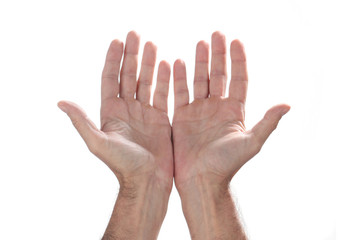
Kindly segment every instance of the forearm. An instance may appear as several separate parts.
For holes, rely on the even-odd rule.
[[[167,210],[167,207],[170,191],[169,189],[165,189],[154,181],[150,180],[139,185],[131,183],[132,184],[124,184],[120,187],[120,191],[109,223],[103,238],[103,240],[121,240],[156,239]]]
[[[228,184],[211,184],[199,178],[190,183],[189,182],[178,189],[181,197],[183,211],[189,228],[192,239],[225,240],[247,240],[246,236],[242,227],[240,221]]]

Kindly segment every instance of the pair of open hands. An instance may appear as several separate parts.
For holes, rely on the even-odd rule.
[[[194,83],[194,101],[189,103],[185,64],[180,59],[175,62],[173,68],[175,101],[173,122],[171,126],[167,113],[167,105],[171,67],[166,61],[160,61],[152,106],[150,102],[152,81],[156,60],[156,46],[150,42],[145,43],[139,76],[137,79],[139,36],[134,32],[129,32],[125,44],[117,40],[111,41],[102,75],[101,92],[101,129],[97,128],[80,107],[71,102],[61,101],[58,105],[69,117],[92,153],[102,160],[114,173],[121,184],[151,180],[171,191],[174,177],[178,191],[200,178],[214,184],[229,183],[234,174],[250,159],[258,153],[267,138],[276,127],[280,119],[291,108],[284,104],[275,106],[268,110],[263,119],[250,130],[245,130],[245,105],[248,81],[244,48],[239,40],[233,40],[230,47],[231,65],[231,78],[229,92],[229,97],[224,97],[227,79],[226,60],[226,45],[225,36],[219,32],[213,33],[211,41],[211,67],[209,75],[209,45],[202,40],[197,44]]]

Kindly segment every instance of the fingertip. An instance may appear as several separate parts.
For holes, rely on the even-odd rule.
[[[182,59],[178,59],[174,62],[174,66],[179,66],[184,65],[184,61]]]
[[[136,31],[132,30],[130,31],[129,31],[127,35],[127,39],[139,39],[140,37],[140,36]]]
[[[289,112],[291,108],[291,106],[286,104],[283,104],[282,106],[281,115],[283,116]]]
[[[72,115],[75,112],[79,111],[83,111],[82,108],[75,103],[74,102],[62,100],[58,102],[58,107],[63,111],[68,114]]]
[[[68,110],[67,107],[66,101],[62,101],[64,100],[60,101],[57,103],[58,108],[60,108],[63,112],[67,113]]]
[[[115,39],[111,41],[110,46],[112,48],[122,48],[123,46],[123,42],[118,39]]]
[[[217,31],[212,34],[211,42],[211,46],[212,52],[214,54],[226,54],[226,39],[224,34],[218,31]]]
[[[115,39],[113,40],[112,40],[108,49],[108,51],[106,57],[106,61],[112,61],[110,62],[116,61],[120,61],[121,58],[123,53],[124,45],[120,40],[116,39]]]
[[[246,61],[246,56],[245,52],[244,45],[240,40],[236,39],[232,41],[230,47],[230,55],[232,60],[235,61]]]
[[[203,62],[207,63],[209,60],[209,44],[203,40],[199,42],[198,43],[196,47],[196,61],[199,62]]]
[[[284,115],[290,110],[290,106],[286,104],[279,104],[272,107],[265,113],[264,118],[265,119],[267,120],[279,122]]]
[[[220,38],[221,39],[225,38],[225,35],[220,31],[215,31],[214,33],[213,31],[212,38],[212,39],[216,39]]]
[[[171,67],[169,63],[165,60],[161,60],[159,64],[159,66],[161,66],[165,68],[169,68],[170,70]]]
[[[144,49],[145,49],[155,52],[157,51],[157,47],[153,42],[149,41],[145,43]]]
[[[163,60],[159,63],[159,71],[163,72],[170,75],[171,71],[171,67],[169,63],[167,61]]]
[[[174,64],[173,74],[174,73],[176,75],[181,74],[179,75],[184,75],[186,71],[186,69],[185,62],[183,60],[179,59],[177,59]]]
[[[202,40],[198,42],[196,48],[200,50],[204,50],[203,49],[207,50],[209,49],[209,45],[206,41]]]
[[[181,59],[177,59],[174,63],[173,70],[174,74],[175,74],[185,68],[185,62]]]
[[[244,44],[238,39],[234,39],[231,43],[230,47],[233,48],[237,48],[244,49]]]
[[[71,115],[75,113],[81,113],[85,111],[80,107],[80,106],[73,102],[69,101],[68,101],[63,100],[58,102],[58,107],[62,110],[64,111],[64,109],[66,113]]]
[[[126,53],[128,53],[137,54],[139,49],[140,40],[140,36],[134,31],[130,31],[127,36],[126,40],[126,44],[125,49]]]
[[[143,54],[142,63],[142,69],[144,66],[150,66],[153,68],[155,68],[156,63],[157,49],[156,45],[153,42],[149,41],[145,43]],[[148,78],[150,78],[150,76],[141,70],[140,76],[141,75],[145,73]]]

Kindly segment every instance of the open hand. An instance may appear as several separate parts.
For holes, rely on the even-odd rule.
[[[207,43],[202,41],[197,44],[194,85],[194,101],[189,104],[189,95],[186,80],[186,71],[184,62],[177,60],[174,65],[174,78],[175,110],[172,129],[173,133],[174,156],[175,164],[175,182],[179,191],[190,184],[195,184],[199,179],[213,184],[229,183],[234,174],[250,159],[259,152],[266,139],[276,127],[282,116],[289,111],[290,107],[284,104],[275,106],[268,110],[263,119],[250,130],[245,129],[245,107],[248,79],[246,67],[246,58],[243,45],[239,40],[232,41],[230,49],[231,63],[231,80],[229,90],[229,97],[225,97],[225,91],[227,78],[226,63],[226,45],[225,36],[218,32],[212,34],[211,51],[212,49],[210,77],[209,73],[209,47]]]
[[[64,101],[59,102],[59,107],[68,114],[74,125],[92,153],[102,160],[114,172],[121,184],[134,180],[145,181],[153,180],[171,190],[173,174],[173,155],[171,137],[171,128],[167,114],[167,102],[170,74],[170,65],[163,60],[159,65],[156,88],[154,95],[153,106],[150,105],[151,86],[156,59],[156,46],[149,41],[145,44],[140,73],[138,80],[136,75],[137,71],[139,43],[139,36],[134,32],[129,32],[124,50],[122,41],[114,40],[110,45],[102,75],[101,90],[101,129],[97,128],[80,107],[73,103]],[[124,51],[124,57],[121,69],[120,64]]]

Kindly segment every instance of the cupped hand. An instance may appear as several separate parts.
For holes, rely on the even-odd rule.
[[[177,60],[174,65],[174,79],[175,109],[172,126],[175,168],[175,182],[178,190],[199,180],[208,182],[212,184],[229,183],[234,174],[250,159],[259,152],[266,139],[276,127],[281,117],[289,111],[290,107],[285,104],[277,105],[268,110],[262,120],[249,130],[245,129],[245,105],[248,81],[246,66],[246,58],[243,45],[239,40],[233,40],[230,47],[231,65],[231,80],[229,88],[229,97],[225,97],[225,91],[227,78],[226,63],[226,45],[225,36],[218,32],[212,34],[211,51],[211,68],[209,76],[209,45],[203,41],[197,43],[194,85],[194,101],[189,104],[189,95],[186,80],[186,71],[184,62]]]
[[[80,107],[73,103],[65,101],[58,102],[59,107],[68,114],[74,125],[92,153],[102,160],[114,173],[121,184],[134,179],[140,179],[148,182],[150,178],[171,189],[173,174],[173,154],[171,138],[171,128],[167,114],[167,102],[170,74],[170,65],[163,61],[159,64],[156,88],[154,94],[152,107],[150,104],[151,88],[156,59],[156,46],[150,42],[145,43],[139,78],[137,74],[139,42],[139,36],[134,32],[129,32],[124,50],[123,43],[117,40],[112,41],[107,54],[104,68],[102,73],[101,90],[101,129],[97,128]],[[124,54],[123,62],[120,70],[121,59]]]

